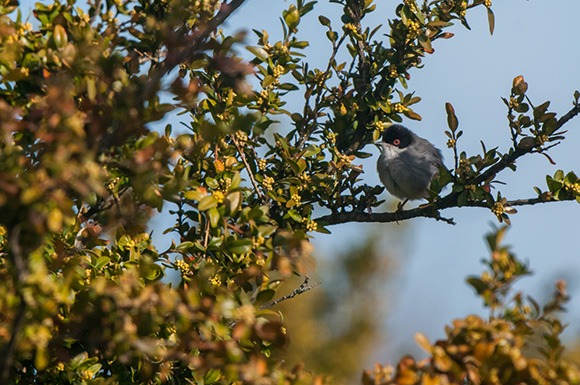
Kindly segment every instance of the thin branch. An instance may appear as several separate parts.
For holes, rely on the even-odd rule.
[[[355,222],[384,223],[397,222],[414,218],[422,217],[431,218],[451,224],[455,224],[452,218],[445,218],[440,215],[439,210],[455,207],[471,207],[490,208],[486,201],[476,201],[468,202],[462,206],[458,206],[456,200],[446,199],[456,194],[451,194],[438,201],[433,204],[422,205],[416,208],[408,210],[382,213],[348,212],[331,214],[317,218],[315,221],[326,226]],[[576,200],[572,197],[558,200],[552,199],[548,200],[540,197],[535,198],[517,199],[508,201],[504,203],[504,207],[522,206],[535,205],[535,204]]]
[[[92,206],[85,212],[80,213],[85,221],[96,215],[100,213],[108,210],[117,205],[118,207],[119,200],[122,196],[130,190],[130,187],[124,187],[116,194],[112,193],[108,196],[99,198],[96,204]]]
[[[211,231],[210,225],[210,221],[206,221],[206,228],[204,232],[205,233],[204,238],[203,246],[205,249],[208,245],[209,243],[210,229]]]
[[[264,197],[257,184],[246,157],[243,148],[236,139],[232,137],[232,141],[238,152],[239,153],[243,163],[248,174],[251,182],[257,194],[260,199],[263,199]]]
[[[560,128],[573,118],[580,114],[580,103],[576,104],[575,104],[573,108],[567,113],[560,118],[557,123],[557,128],[555,131]]]
[[[286,300],[291,299],[312,289],[321,284],[321,282],[319,281],[309,286],[309,281],[310,279],[308,275],[306,275],[303,283],[299,287],[295,289],[289,294],[268,303],[261,306],[261,310],[262,309],[268,308]]]

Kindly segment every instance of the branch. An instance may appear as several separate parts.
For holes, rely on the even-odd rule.
[[[261,309],[269,308],[277,304],[286,300],[291,299],[299,295],[312,289],[321,284],[320,281],[309,286],[309,281],[310,279],[308,275],[306,275],[303,283],[299,287],[295,289],[289,294],[261,306]]]
[[[264,197],[259,188],[258,184],[257,184],[252,171],[244,153],[244,149],[234,137],[231,137],[232,141],[238,153],[239,153],[246,170],[249,176],[251,182],[257,194],[260,199],[263,199]]]
[[[557,123],[557,129],[561,128],[564,125],[573,118],[580,114],[580,103],[576,103],[573,108],[559,119]]]
[[[416,208],[408,210],[382,213],[348,212],[331,214],[317,218],[315,221],[325,226],[341,224],[353,222],[382,223],[386,223],[397,222],[414,218],[421,217],[431,218],[451,224],[455,224],[452,218],[445,218],[440,215],[439,210],[455,207],[477,207],[490,209],[486,201],[476,201],[468,202],[462,206],[458,206],[456,201],[448,200],[444,200],[455,194],[450,194],[441,200],[437,201],[433,204],[422,205]],[[504,203],[505,207],[521,206],[536,205],[534,204],[576,200],[572,197],[558,200],[553,199],[547,200],[540,197],[532,198],[511,200]]]
[[[351,212],[343,212],[326,215],[314,220],[325,226],[354,222],[375,222],[382,223],[397,222],[418,217],[424,217],[431,218],[451,224],[454,224],[453,219],[442,217],[439,212],[441,210],[454,207],[460,207],[457,203],[460,192],[452,192],[447,195],[437,200],[431,204],[422,205],[414,209],[383,213]],[[481,183],[492,179],[500,172],[514,164],[517,159],[526,154],[537,152],[535,148],[525,149],[517,147],[501,157],[501,159],[471,180],[465,182],[477,185]],[[547,200],[537,197],[538,198],[518,199],[505,202],[504,207],[531,205],[541,203],[554,202],[558,200]],[[576,116],[580,114],[580,104],[576,103],[573,108],[560,118],[557,122],[557,126],[556,131]],[[487,201],[473,201],[466,203],[463,207],[482,207],[489,208]],[[574,200],[573,196],[571,198],[562,200]]]

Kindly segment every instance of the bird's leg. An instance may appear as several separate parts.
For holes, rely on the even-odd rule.
[[[403,211],[403,208],[405,204],[410,200],[408,198],[403,201],[398,203],[397,208],[397,212]]]
[[[403,201],[399,201],[397,205],[397,210],[394,212],[395,216],[395,221],[397,224],[397,225],[399,224],[398,219],[398,213],[403,211],[404,204],[405,205],[408,201],[410,199],[406,199]]]

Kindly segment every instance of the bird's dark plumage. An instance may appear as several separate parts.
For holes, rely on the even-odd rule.
[[[428,141],[418,136],[402,125],[395,124],[387,128],[378,144],[381,154],[377,163],[377,169],[382,182],[390,193],[401,199],[419,199],[426,198],[431,181],[439,173],[439,168],[443,165],[441,152]]]

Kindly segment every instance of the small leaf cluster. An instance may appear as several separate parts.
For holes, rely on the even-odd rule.
[[[531,150],[542,153],[552,146],[546,143],[557,142],[563,139],[565,131],[560,131],[558,125],[555,113],[548,111],[550,101],[545,102],[538,106],[533,106],[532,101],[527,97],[526,92],[529,87],[522,76],[514,78],[510,99],[502,98],[508,109],[508,117],[513,143],[519,148],[526,150]],[[532,116],[526,114],[532,109]]]
[[[542,192],[538,187],[536,190],[542,199],[549,200],[553,199],[558,200],[569,200],[574,199],[580,203],[580,178],[578,178],[574,172],[565,173],[561,170],[557,170],[553,176],[547,176],[546,180],[548,188],[548,192]]]

